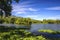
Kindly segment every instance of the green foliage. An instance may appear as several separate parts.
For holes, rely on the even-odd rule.
[[[33,19],[31,20],[33,24],[41,24],[43,22],[39,20],[35,20]]]
[[[29,35],[31,36],[26,36],[26,33],[29,33],[27,35],[32,33],[25,31],[27,30],[13,30],[15,31],[11,30],[13,31],[5,32],[1,33],[0,31],[0,40],[47,40],[42,36],[35,36]],[[15,33],[18,32],[20,34]],[[22,31],[23,34],[21,34]],[[12,34],[11,35],[11,33],[12,33]]]
[[[45,38],[45,37],[41,35],[42,36],[33,36],[33,34],[32,33],[27,31],[23,29],[18,29],[20,30],[14,29],[16,30],[12,30],[7,32],[0,32],[0,40],[60,40],[60,38]],[[51,32],[50,33],[54,31],[51,30],[47,30]],[[46,31],[45,29],[44,33]],[[30,34],[31,34],[31,35],[30,36]]]
[[[4,15],[9,16],[11,16],[12,6],[13,5],[11,5],[13,1],[17,2],[17,3],[21,0],[0,0],[0,9],[4,10],[6,14]],[[2,12],[1,13],[2,15]]]
[[[48,40],[42,36],[37,36],[37,40]]]
[[[46,29],[48,30],[44,29],[42,29],[37,31],[42,32],[53,34],[57,34],[60,33],[60,32],[52,30]]]
[[[49,20],[44,19],[42,22],[44,23],[42,24],[60,24],[60,20],[56,20],[48,19]]]
[[[0,23],[3,24],[14,24],[23,25],[27,25],[28,26],[32,24],[31,22],[30,24],[31,20],[30,18],[25,18],[19,17],[15,17],[9,16],[11,17],[0,17]]]

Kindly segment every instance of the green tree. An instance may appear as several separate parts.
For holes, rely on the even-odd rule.
[[[47,24],[47,20],[45,19],[43,19],[43,24]]]
[[[60,24],[60,20],[56,20],[56,23],[59,24]]]
[[[6,14],[6,16],[11,16],[12,7],[11,3],[12,5],[13,1],[17,2],[18,4],[19,0],[0,0],[0,9],[4,10]],[[1,14],[1,13],[0,12],[0,14]]]

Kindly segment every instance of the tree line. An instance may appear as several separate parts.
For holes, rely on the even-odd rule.
[[[24,25],[31,25],[32,23],[30,18],[26,18],[20,17],[11,16],[7,17],[1,17],[0,15],[0,24],[13,24]]]
[[[25,25],[38,24],[60,24],[60,20],[56,20],[48,19],[49,20],[44,19],[41,21],[42,20],[37,20],[29,18],[17,17],[15,16],[3,17],[0,16],[0,23],[3,24],[16,24],[21,25]]]
[[[60,20],[58,19],[55,20],[51,19],[45,20],[47,19],[43,19],[43,21],[41,21],[41,23],[46,24],[60,24]]]

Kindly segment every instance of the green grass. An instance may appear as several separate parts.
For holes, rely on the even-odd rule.
[[[24,30],[15,30],[13,31],[14,30],[7,32],[0,32],[0,40],[47,40],[42,36],[34,36],[30,34],[32,33]]]
[[[16,29],[14,30],[13,30],[6,32],[0,32],[0,40],[52,40],[52,39],[55,40],[60,40],[60,38],[58,39],[53,38],[55,39],[52,38],[50,39],[49,38],[45,38],[45,37],[41,35],[42,36],[36,36],[32,34],[32,33],[27,31],[23,29],[18,30]],[[48,30],[43,30],[43,32],[47,32],[52,33],[56,31]],[[42,32],[42,30],[39,30],[39,32]]]

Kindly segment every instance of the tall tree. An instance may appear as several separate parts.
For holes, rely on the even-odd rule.
[[[19,0],[0,0],[0,10],[1,8],[4,12],[5,10],[6,15],[5,13],[6,16],[11,16],[12,7],[11,3],[12,5],[13,1],[17,2],[18,4]],[[1,11],[0,13],[1,15]]]

